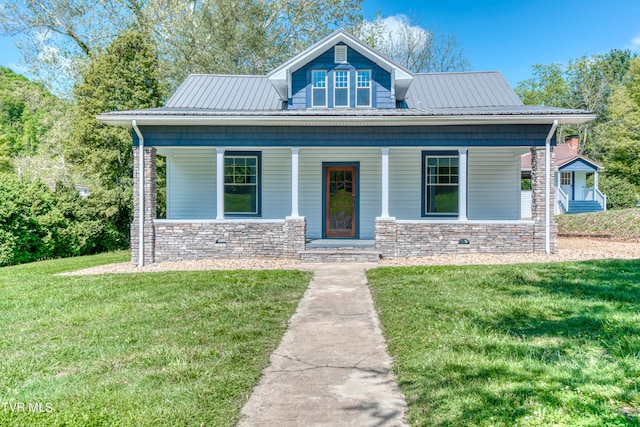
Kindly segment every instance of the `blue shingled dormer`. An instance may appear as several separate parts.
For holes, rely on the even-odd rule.
[[[271,72],[268,77],[281,98],[290,109],[395,109],[397,105],[403,105],[404,97],[413,79],[412,73],[385,58],[344,31],[337,31],[320,42]]]

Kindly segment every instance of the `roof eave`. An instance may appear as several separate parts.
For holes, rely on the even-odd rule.
[[[557,119],[559,124],[581,124],[593,120],[596,116],[589,114],[558,115],[464,115],[394,116],[298,116],[276,115],[271,116],[265,115],[258,116],[249,115],[188,116],[168,115],[102,114],[97,116],[98,120],[108,125],[121,126],[131,125],[132,120],[136,120],[137,124],[143,126],[163,125],[174,126],[194,126],[198,125],[211,126],[234,125],[271,126],[377,126],[438,125],[508,124],[552,124]]]

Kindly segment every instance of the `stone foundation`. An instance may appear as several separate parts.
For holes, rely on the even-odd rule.
[[[220,259],[261,257],[262,258],[299,258],[299,251],[304,250],[306,234],[306,222],[304,218],[289,219],[283,220],[268,220],[244,221],[234,220],[212,221],[182,221],[158,220],[154,221],[155,239],[154,252],[155,262],[216,258]]]
[[[478,253],[493,254],[518,253],[535,253],[535,225],[533,221],[519,222],[497,222],[493,223],[483,221],[453,222],[397,221],[386,219],[377,219],[376,224],[376,247],[384,257],[401,257],[442,255]]]

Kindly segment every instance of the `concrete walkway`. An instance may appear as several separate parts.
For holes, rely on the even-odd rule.
[[[402,426],[406,402],[398,388],[367,284],[364,272],[367,264],[336,264],[309,265],[315,274],[279,346],[271,356],[271,364],[265,370],[261,381],[242,410],[243,418],[238,426]]]

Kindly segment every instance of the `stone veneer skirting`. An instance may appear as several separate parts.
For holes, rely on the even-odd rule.
[[[299,252],[305,249],[306,223],[303,218],[288,219],[284,220],[258,220],[186,221],[154,220],[154,262],[161,262],[181,260],[192,260],[208,258],[248,258],[252,257],[275,258],[299,258]]]
[[[447,221],[397,221],[393,218],[377,218],[376,223],[376,247],[384,257],[419,256],[425,256],[449,254],[485,253],[492,254],[517,253],[529,253],[540,252],[536,246],[535,233],[535,223],[531,221],[467,221],[463,222]]]

